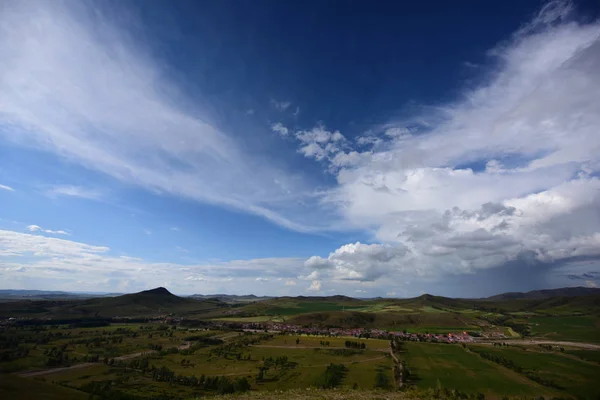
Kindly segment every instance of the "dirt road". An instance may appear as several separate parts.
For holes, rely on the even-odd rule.
[[[579,342],[562,341],[542,340],[532,339],[530,340],[524,339],[526,340],[510,340],[505,342],[514,345],[536,345],[540,344],[545,345],[552,345],[566,347],[576,347],[591,350],[600,350],[600,344],[596,344]],[[488,344],[497,343],[500,341],[476,341],[475,344]]]

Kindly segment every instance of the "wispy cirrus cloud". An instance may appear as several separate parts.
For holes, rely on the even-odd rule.
[[[134,17],[121,22],[113,17],[130,13],[111,12],[111,19],[106,17],[107,4],[101,6],[92,2],[65,2],[58,4],[10,1],[4,5],[0,18],[0,102],[1,137],[23,147],[41,149],[130,184],[134,184],[156,192],[174,195],[253,213],[290,229],[311,230],[310,226],[294,221],[297,199],[307,195],[307,188],[300,177],[270,165],[266,159],[247,153],[239,143],[215,124],[209,113],[183,95],[162,64],[154,60],[145,44],[134,38],[131,30],[144,31]],[[72,186],[54,188],[54,194],[95,198],[100,194]],[[288,102],[277,102],[273,105],[282,110],[289,108]],[[284,191],[275,181],[286,183]]]
[[[44,229],[41,227],[37,225],[29,225],[28,227],[27,225],[27,230],[31,232],[38,232],[50,234],[59,235],[69,235],[69,233],[63,230],[56,230]]]
[[[9,186],[0,184],[0,190],[3,190],[13,192],[15,191],[14,188],[13,188]]]
[[[95,200],[100,200],[105,198],[105,192],[99,189],[73,185],[54,185],[44,189],[44,193],[50,197],[63,196],[77,197],[86,199]]]

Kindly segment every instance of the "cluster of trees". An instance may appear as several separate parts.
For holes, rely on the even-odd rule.
[[[325,341],[321,340],[320,343],[321,346],[330,346],[330,342],[329,341]]]
[[[125,393],[116,389],[115,389],[113,380],[109,380],[105,381],[93,381],[82,385],[79,389],[90,394],[90,399],[105,400],[148,400],[148,397],[142,397]],[[160,396],[152,399],[153,400],[167,400],[167,397]]]
[[[69,363],[69,357],[66,351],[67,343],[62,345],[58,347],[45,348],[43,355],[48,357],[46,361],[46,366],[52,367],[53,366],[57,366]]]
[[[265,367],[270,368],[272,367],[277,368],[286,368],[295,365],[295,363],[289,361],[288,357],[286,356],[282,356],[278,357],[269,357],[263,358],[263,362]]]
[[[250,345],[257,344],[263,341],[272,339],[274,335],[270,334],[262,334],[255,336],[244,336],[232,341],[221,345],[214,348],[210,350],[210,355],[225,358],[229,358],[240,359],[241,357],[240,353],[244,350]]]
[[[404,341],[397,337],[395,337],[390,341],[390,345],[392,350],[394,353],[403,352],[405,348],[405,346]]]
[[[360,349],[364,349],[366,348],[366,344],[364,342],[360,342],[347,340],[345,342],[345,347],[349,348]]]
[[[225,342],[221,339],[199,335],[191,335],[193,336],[188,336],[183,339],[186,341],[194,341],[194,342],[208,346],[215,345],[219,345],[224,343]]]
[[[333,388],[339,386],[342,382],[346,375],[348,370],[347,367],[342,364],[335,364],[331,363],[326,369],[324,374],[320,376],[316,383],[316,386],[322,388]]]
[[[296,363],[289,361],[288,356],[282,356],[278,357],[263,357],[263,364],[259,368],[256,378],[256,382],[260,382],[266,379],[266,375],[269,369],[284,369],[291,368],[295,367]]]
[[[386,389],[390,389],[390,381],[387,375],[383,370],[383,369],[379,368],[377,371],[376,376],[374,388]]]
[[[524,370],[521,366],[517,365],[511,360],[501,356],[491,354],[484,352],[477,352],[483,358],[501,365],[525,376],[529,379],[538,383],[545,386],[558,389],[564,389],[557,384],[551,379],[544,378],[534,374],[533,372]]]
[[[164,367],[151,369],[150,375],[153,380],[161,382],[167,382],[195,388],[202,390],[215,391],[221,394],[226,394],[238,392],[244,392],[250,390],[250,384],[246,377],[243,378],[231,379],[225,376],[221,376],[207,377],[203,375],[199,378],[191,376],[176,375],[170,368]]]
[[[340,348],[342,349],[333,349],[327,350],[329,354],[333,355],[334,356],[346,356],[344,357],[352,356],[357,354],[361,354],[361,352],[357,350],[345,348]],[[316,348],[315,351],[319,351],[322,349]]]
[[[468,394],[455,389],[451,389],[438,387],[434,391],[433,398],[437,399],[456,400],[485,400],[485,395],[482,393],[478,393]]]

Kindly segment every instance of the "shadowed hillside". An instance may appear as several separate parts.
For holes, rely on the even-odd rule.
[[[592,295],[600,295],[600,288],[576,287],[570,287],[566,288],[540,290],[525,292],[509,292],[500,294],[486,298],[486,300],[498,301],[499,300],[528,299],[545,299],[553,297],[572,297]]]
[[[7,303],[0,303],[0,316],[19,316],[60,318],[64,319],[73,318],[122,317],[149,317],[164,314],[189,315],[202,314],[210,311],[229,307],[217,299],[198,300],[176,296],[163,287],[114,297],[97,298],[78,301],[23,301]]]

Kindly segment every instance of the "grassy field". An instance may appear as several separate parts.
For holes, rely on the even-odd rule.
[[[150,346],[160,346],[165,349],[180,346],[188,336],[218,335],[221,331],[213,331],[206,333],[201,331],[173,330],[164,325],[152,324],[116,324],[111,326],[90,328],[70,328],[66,326],[51,327],[40,330],[30,330],[25,332],[15,329],[6,329],[1,333],[4,340],[17,340],[22,347],[27,347],[28,351],[27,357],[21,357],[13,360],[0,363],[0,373],[7,373],[28,370],[42,369],[48,367],[49,351],[60,349],[62,354],[60,365],[52,365],[57,366],[72,365],[85,362],[91,357],[97,357],[101,360],[150,350]]]
[[[600,363],[600,351],[588,350],[566,350],[565,352],[572,355],[582,359],[588,361],[599,363]]]
[[[554,340],[565,340],[591,342],[600,342],[600,319],[594,316],[559,316],[557,317],[535,317],[531,318],[527,321],[531,326],[533,335],[543,337]]]
[[[252,383],[253,390],[272,390],[313,387],[330,363],[346,365],[348,371],[340,387],[354,387],[371,389],[375,383],[377,369],[382,369],[392,383],[391,366],[391,357],[379,351],[367,350],[319,349],[291,349],[250,347],[243,352],[243,358],[250,354],[250,360],[217,357],[210,354],[210,349],[203,349],[190,356],[175,354],[160,356],[156,355],[149,358],[150,364],[157,368],[166,367],[178,374],[186,376],[213,376],[246,377]],[[92,381],[120,381],[119,388],[128,393],[141,395],[154,396],[168,388],[163,382],[156,382],[138,373],[104,365],[98,365],[88,368],[63,372],[42,378],[48,381],[63,381],[77,388]],[[258,383],[255,379],[264,359],[287,356],[293,366],[289,368],[271,368],[266,372],[264,381]],[[193,395],[191,388],[175,386],[181,395]],[[180,363],[183,359],[191,362],[185,366]],[[175,390],[170,387],[169,392]]]
[[[0,398],[5,399],[34,400],[38,400],[42,399],[47,400],[87,400],[88,396],[86,393],[33,379],[28,379],[12,376],[0,374]]]
[[[600,365],[596,365],[563,355],[559,352],[542,351],[538,346],[529,347],[513,346],[506,348],[499,348],[488,346],[470,346],[474,351],[492,354],[508,359],[518,366],[522,367],[525,373],[531,373],[544,379],[553,381],[559,387],[563,388],[563,395],[570,394],[583,398],[598,398],[600,394],[600,388],[597,383],[597,379],[600,375]]]
[[[318,336],[296,335],[277,335],[272,340],[262,343],[265,345],[289,346],[291,347],[296,346],[296,339],[300,340],[298,346],[311,347],[334,348],[344,348],[347,340],[363,343],[367,346],[367,349],[389,349],[391,343],[387,340],[377,339],[359,339],[351,337],[339,337]],[[322,346],[321,341],[328,341],[330,346]]]
[[[406,353],[401,355],[406,361],[414,382],[418,387],[427,388],[443,387],[455,389],[468,393],[483,393],[489,396],[518,395],[526,395],[535,396],[539,395],[550,396],[556,395],[556,391],[548,389],[530,381],[516,373],[481,359],[478,355],[467,351],[460,346],[455,345],[420,343],[406,343]]]

